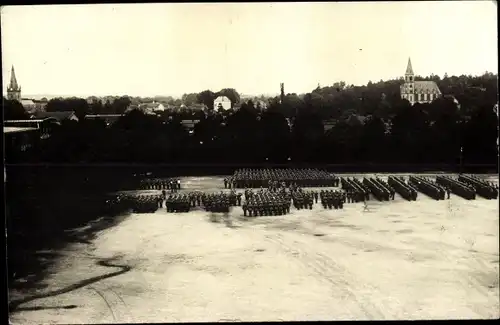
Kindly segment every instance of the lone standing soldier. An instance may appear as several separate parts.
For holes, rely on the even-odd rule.
[[[227,178],[224,178],[224,184],[225,188],[227,188],[228,182]]]
[[[162,208],[163,204],[163,195],[158,195],[156,199],[158,208]]]
[[[449,187],[446,188],[447,199],[451,199],[450,198],[451,191]]]

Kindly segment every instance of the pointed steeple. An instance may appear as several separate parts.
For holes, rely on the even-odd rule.
[[[414,74],[413,71],[410,57],[408,60],[408,64],[407,66],[406,73],[404,74],[408,75],[412,75]]]
[[[16,90],[18,89],[18,85],[17,80],[15,74],[14,66],[12,66],[11,71],[11,77],[9,85],[10,90],[11,89]]]
[[[21,97],[21,88],[18,84],[16,79],[14,67],[12,65],[11,73],[11,77],[10,82],[7,88],[7,98],[10,100],[17,100],[19,101]]]

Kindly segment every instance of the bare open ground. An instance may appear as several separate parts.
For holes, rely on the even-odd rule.
[[[213,222],[209,213],[199,210],[184,214],[167,213],[164,209],[153,214],[134,214],[115,227],[102,231],[90,245],[79,244],[68,247],[45,281],[48,287],[27,292],[11,292],[11,299],[21,302],[11,316],[11,322],[21,324],[44,323],[188,322],[203,321],[341,320],[499,318],[499,234],[498,201],[479,198],[472,202],[453,195],[448,201],[435,201],[420,193],[417,202],[408,202],[399,197],[393,202],[370,202],[368,211],[363,212],[363,204],[346,204],[344,210],[325,210],[318,204],[311,210],[292,210],[290,216],[243,218],[241,208],[233,208],[229,222],[220,216]],[[183,179],[185,190],[219,191],[223,189],[221,177],[199,177]],[[491,175],[490,181],[499,181]]]

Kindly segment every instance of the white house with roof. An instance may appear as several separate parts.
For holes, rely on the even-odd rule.
[[[214,100],[214,104],[213,108],[216,110],[217,110],[221,107],[223,110],[227,110],[231,109],[231,101],[228,97],[224,96],[219,96]]]
[[[405,82],[400,87],[401,98],[409,101],[412,106],[416,103],[429,103],[443,95],[440,90],[435,81],[415,81],[414,77],[415,77],[412,67],[410,58],[409,58],[405,76]]]
[[[154,114],[154,112],[159,111],[163,111],[165,110],[165,106],[162,103],[154,101],[153,102],[140,104],[138,108],[147,114]]]

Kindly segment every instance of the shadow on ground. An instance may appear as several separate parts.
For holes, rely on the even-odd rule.
[[[112,262],[117,258],[111,258],[107,259],[103,259],[96,262],[97,265],[107,267],[119,268],[120,270],[102,275],[83,280],[60,289],[40,294],[37,294],[19,299],[9,301],[9,312],[13,312],[25,310],[59,309],[69,309],[76,308],[79,306],[71,305],[63,306],[41,307],[42,306],[20,308],[21,305],[43,298],[51,297],[67,293],[81,288],[105,279],[123,274],[131,270],[131,266],[117,264]]]
[[[69,244],[79,243],[84,244],[90,244],[98,232],[114,226],[124,220],[128,215],[127,211],[116,209],[110,210],[106,203],[109,194],[119,190],[121,184],[103,176],[106,171],[93,172],[72,168],[63,170],[55,168],[35,167],[14,167],[7,168],[6,199],[8,288],[21,291],[31,288],[41,289],[46,286],[41,283],[50,267],[61,256],[58,252]]]
[[[8,253],[9,289],[23,290],[33,288],[42,289],[48,286],[41,283],[50,268],[61,255],[59,251],[69,244],[77,243],[90,244],[95,237],[97,233],[108,228],[114,227],[126,218],[129,214],[122,214],[117,216],[101,217],[90,221],[92,225],[81,230],[77,230],[69,232],[64,229],[58,229],[51,232],[40,233],[42,232],[23,231],[23,235],[14,236],[9,236],[7,249]]]

